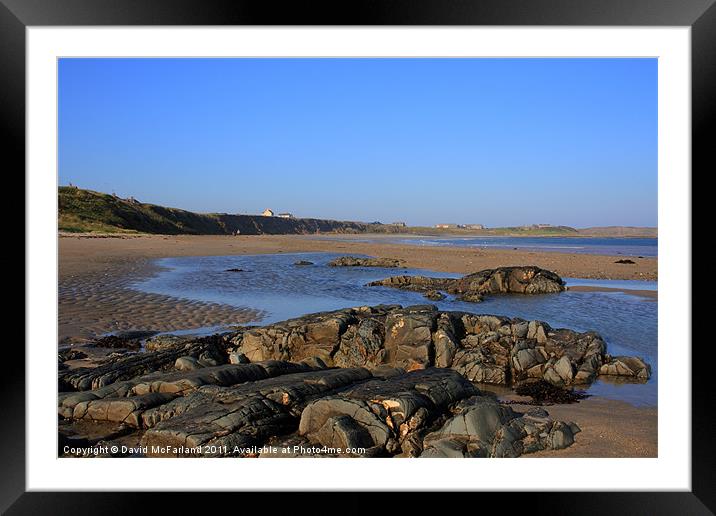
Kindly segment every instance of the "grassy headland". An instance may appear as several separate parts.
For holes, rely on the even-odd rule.
[[[567,226],[551,226],[545,227],[529,226],[477,229],[458,227],[442,228],[328,220],[308,218],[287,218],[218,213],[199,213],[151,204],[75,187],[61,186],[58,191],[59,230],[64,232],[79,233],[194,235],[225,235],[229,234],[260,235],[331,233],[362,233],[476,237],[485,236],[537,237],[542,236],[573,237],[657,237],[657,228],[650,228],[618,226],[578,229]]]
[[[182,234],[195,235],[223,235],[240,233],[249,235],[264,234],[304,234],[324,232],[347,233],[369,232],[369,225],[361,223],[314,219],[288,219],[255,215],[238,215],[214,213],[197,213],[175,208],[170,208],[141,202],[131,199],[123,199],[113,195],[71,187],[60,187],[58,195],[59,219],[59,231],[76,233],[138,233],[176,235]]]

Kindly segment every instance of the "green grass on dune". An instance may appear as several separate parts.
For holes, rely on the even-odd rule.
[[[58,192],[59,226],[60,231],[77,232],[98,232],[184,234],[223,234],[224,230],[216,217],[212,215],[199,214],[177,209],[130,201],[107,194],[71,187],[60,187]]]

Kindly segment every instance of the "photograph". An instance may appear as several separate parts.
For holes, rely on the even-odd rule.
[[[56,60],[57,129],[56,226],[57,258],[57,391],[42,393],[57,400],[57,458],[66,463],[92,458],[333,459],[659,458],[659,250],[660,59],[647,57],[60,57]]]

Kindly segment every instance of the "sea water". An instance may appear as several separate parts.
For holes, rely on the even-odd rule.
[[[350,241],[391,243],[426,246],[480,248],[487,249],[516,249],[522,251],[557,252],[568,253],[614,255],[622,255],[632,257],[656,257],[658,253],[658,238],[615,238],[579,237],[507,237],[491,236],[467,237],[400,236],[392,237],[382,236],[378,237],[362,236],[357,238],[350,237]],[[346,238],[339,236],[322,236],[313,238],[336,240]]]

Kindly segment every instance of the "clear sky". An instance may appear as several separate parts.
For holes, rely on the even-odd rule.
[[[266,208],[306,217],[432,225],[438,223],[478,223],[495,226],[547,223],[581,227],[603,225],[657,226],[657,59],[61,59],[59,63],[59,182],[154,203],[203,212],[259,213]]]

